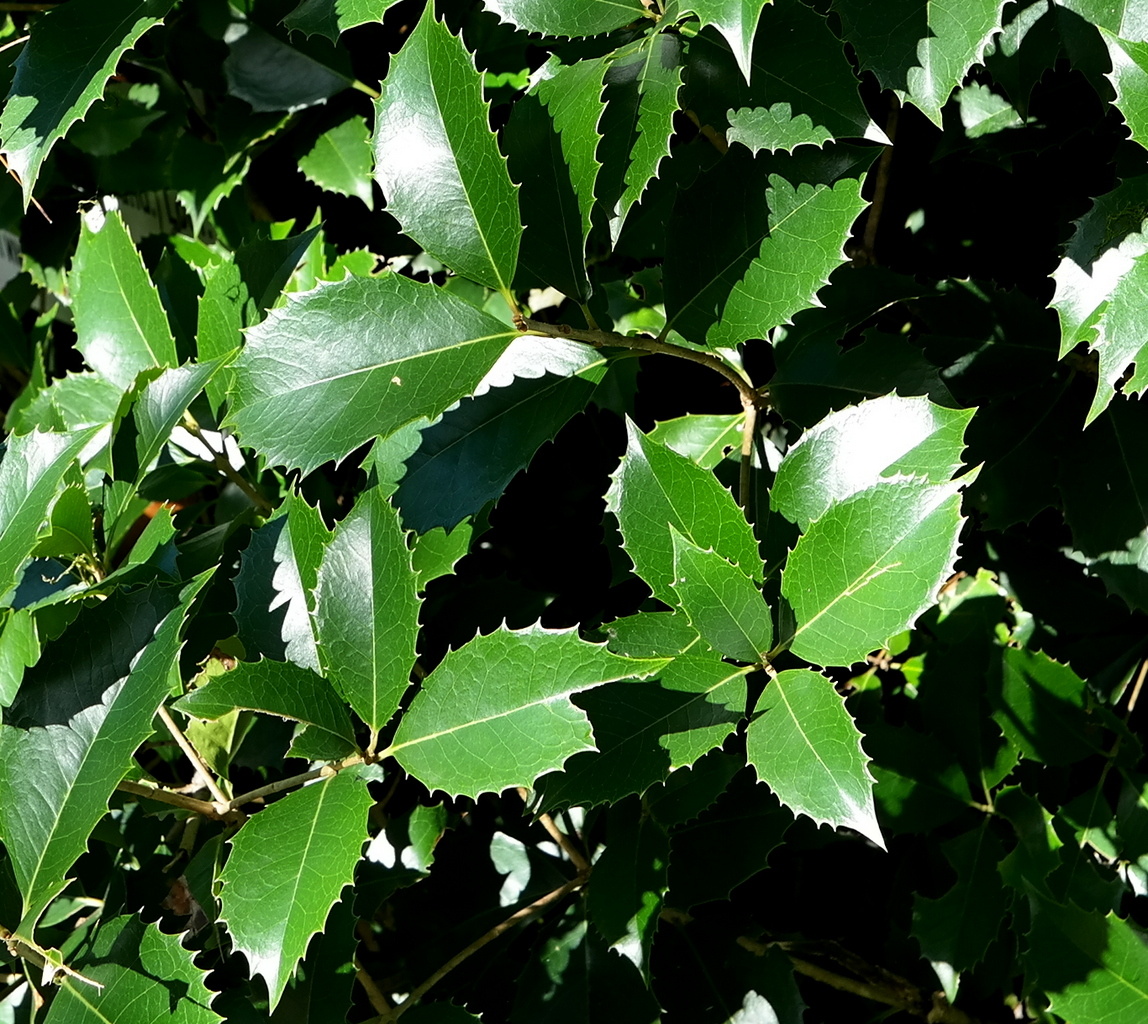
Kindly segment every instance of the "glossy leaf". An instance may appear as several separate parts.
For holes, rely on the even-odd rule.
[[[713,25],[727,41],[747,82],[751,79],[751,57],[755,35],[762,10],[771,0],[676,0],[668,7],[667,16],[674,18],[689,12],[696,14],[704,25]]]
[[[802,185],[796,188],[779,175],[769,176],[769,233],[741,280],[732,288],[719,320],[708,331],[707,342],[712,345],[735,345],[749,338],[765,338],[769,330],[788,321],[799,309],[815,304],[816,293],[828,280],[829,272],[845,260],[843,249],[853,223],[866,204],[860,194],[860,182],[846,178],[833,187]]]
[[[322,553],[331,536],[318,511],[300,497],[289,494],[273,517],[252,533],[251,540],[242,555],[239,572],[235,578],[237,634],[245,645],[248,658],[259,654],[278,661],[288,661],[307,669],[320,670],[313,619],[314,593]]]
[[[349,754],[356,746],[354,732],[346,709],[329,682],[313,672],[293,664],[265,660],[253,663],[243,662],[176,701],[173,707],[198,719],[216,720],[237,709],[257,711],[296,721],[325,733],[339,742]]]
[[[366,816],[372,801],[364,782],[349,771],[295,791],[254,816],[231,841],[232,851],[221,875],[223,916],[237,948],[246,957],[252,974],[264,977],[270,994],[270,1006],[274,1009],[313,935],[322,929],[329,912],[352,877],[367,837]]]
[[[729,143],[738,142],[750,149],[755,154],[761,151],[791,151],[801,145],[822,145],[832,139],[831,133],[822,126],[815,125],[807,114],[793,115],[790,103],[780,102],[770,107],[745,108],[729,111],[730,129],[727,135]]]
[[[77,296],[74,308],[78,347],[88,364],[108,381],[125,390],[140,371],[153,367],[168,367],[177,365],[176,347],[160,299],[116,209],[106,213],[94,208],[84,219],[70,277]]]
[[[1116,93],[1115,104],[1124,116],[1134,140],[1142,146],[1148,143],[1148,109],[1145,104],[1148,99],[1148,44],[1142,26],[1128,25],[1141,39],[1122,38],[1102,29],[1102,35],[1108,46],[1112,69],[1108,76]]]
[[[64,429],[71,430],[110,423],[114,418],[122,397],[122,389],[94,372],[76,372],[58,378],[38,393],[22,408],[18,409],[14,403],[4,426],[14,434],[26,433],[34,429],[49,430],[56,424],[62,424]]]
[[[750,663],[760,662],[773,646],[773,632],[769,609],[751,578],[717,554],[693,545],[671,526],[674,561],[674,577],[673,588],[683,610],[703,640],[726,657]]]
[[[323,554],[316,587],[318,650],[324,672],[375,735],[394,714],[408,685],[414,660],[420,602],[406,538],[397,513],[376,488],[362,494],[348,516],[339,523]]]
[[[807,815],[818,824],[852,828],[883,848],[884,842],[876,817],[872,793],[874,781],[867,767],[869,761],[860,744],[861,736],[830,680],[814,672],[799,668],[781,672],[766,686],[747,734],[747,760],[783,803],[796,813]]]
[[[672,607],[678,604],[672,586],[674,578],[674,551],[668,524],[697,547],[712,550],[753,579],[760,575],[761,565],[755,541],[740,509],[712,474],[687,459],[655,443],[629,422],[628,450],[614,476],[606,497],[608,509],[618,517],[627,551],[639,575],[659,599]]]
[[[387,755],[395,755],[404,768],[432,789],[441,789],[452,795],[476,796],[518,786],[530,786],[544,771],[559,769],[569,755],[594,748],[589,720],[569,699],[575,694],[613,680],[650,675],[665,666],[667,659],[626,659],[579,639],[574,630],[549,630],[536,626],[515,633],[505,629],[477,638],[449,654],[426,680],[403,718]]]
[[[389,273],[377,278],[349,278],[294,299],[247,333],[247,343],[234,365],[236,387],[230,417],[245,444],[258,446],[271,462],[299,466],[306,474],[324,461],[341,458],[375,435],[386,435],[419,416],[436,416],[476,385],[516,333],[501,322],[437,288]]]
[[[501,19],[529,32],[552,36],[590,36],[608,32],[648,16],[648,10],[637,0],[585,0],[575,5],[566,4],[561,0],[484,0],[484,7],[498,15]]]
[[[782,592],[793,608],[797,624],[790,650],[807,661],[825,666],[854,664],[911,624],[935,601],[942,584],[952,573],[961,525],[959,488],[968,482],[968,477],[954,483],[931,485],[922,480],[899,478],[883,481],[837,504],[810,526],[790,555],[782,580]]]
[[[369,209],[373,209],[374,201],[372,178],[372,155],[369,138],[369,130],[364,119],[358,116],[352,117],[320,135],[312,149],[299,160],[299,167],[306,177],[321,188],[347,196],[358,197]]]
[[[176,607],[169,611],[133,662],[129,671],[66,723],[23,730],[10,725],[0,726],[0,833],[8,849],[23,898],[23,916],[29,927],[66,884],[66,874],[86,847],[88,836],[107,810],[108,797],[128,769],[133,752],[150,733],[155,710],[168,691],[169,676],[180,649],[179,633],[191,602],[211,576],[205,574],[183,587]],[[82,627],[68,634],[79,652]],[[105,656],[94,643],[88,648],[93,658]]]
[[[334,41],[344,31],[372,22],[381,22],[386,11],[396,4],[399,0],[301,0],[294,10],[283,19],[283,24],[289,29],[302,31],[308,35],[321,34]]]
[[[388,209],[413,239],[457,273],[507,293],[514,276],[522,231],[516,193],[488,123],[487,104],[482,100],[481,81],[464,46],[428,8],[394,60],[375,107],[375,177],[388,201]]]
[[[33,550],[48,521],[48,511],[56,497],[65,473],[87,443],[93,439],[98,427],[69,433],[32,433],[10,437],[0,468],[0,600],[5,599],[18,581],[20,569]]]
[[[931,483],[946,483],[960,466],[964,433],[975,411],[942,408],[925,399],[889,395],[833,413],[804,433],[783,459],[771,492],[771,507],[805,529],[835,504],[885,478],[900,474],[920,477]]]
[[[22,184],[24,204],[28,206],[44,160],[53,147],[102,95],[122,56],[171,9],[173,0],[82,0],[49,13],[17,60],[16,72],[0,121],[0,137],[7,162]]]
[[[693,414],[659,422],[648,435],[650,439],[690,459],[705,469],[712,469],[725,459],[730,450],[740,450],[745,414],[710,415],[704,414]]]
[[[254,21],[244,18],[233,18],[226,35],[229,52],[223,66],[230,93],[249,104],[256,113],[285,111],[292,112],[322,103],[351,86],[351,79],[263,29]]]

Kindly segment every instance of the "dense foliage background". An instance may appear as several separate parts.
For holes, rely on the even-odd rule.
[[[0,374],[6,419],[0,503],[0,1022],[348,1020],[785,1024],[895,1019],[1141,1024],[1148,1016],[1148,789],[1137,707],[1148,659],[1148,314],[1148,6],[1142,1],[706,0],[70,0],[0,5],[6,100],[0,118]]]

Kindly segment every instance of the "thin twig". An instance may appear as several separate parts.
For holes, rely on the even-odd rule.
[[[1148,658],[1142,664],[1132,691],[1127,704],[1125,720],[1127,722],[1137,703],[1146,675],[1148,675]]]
[[[356,978],[366,993],[369,1001],[376,1012],[384,1016],[390,1013],[393,1008],[387,998],[373,978],[362,965],[356,955],[353,961],[356,971]]]
[[[887,194],[899,113],[899,102],[896,97],[889,93],[890,111],[886,124],[885,133],[891,144],[884,147],[877,163],[873,199],[867,216],[862,246],[866,262],[872,265],[878,264],[875,248],[877,233]]]
[[[558,827],[550,814],[543,813],[537,816],[538,821],[566,854],[577,871],[583,876],[588,876],[591,869],[589,861],[573,842],[570,836]],[[525,804],[529,795],[525,788],[519,787],[518,791]]]
[[[471,956],[516,924],[536,915],[547,907],[584,884],[586,877],[580,876],[569,881],[518,911],[485,933],[445,963],[410,993],[404,1001],[385,1014],[373,1019],[369,1024],[389,1024],[397,1019],[407,1010],[413,1007],[439,981]]]
[[[15,933],[0,924],[0,941],[4,942],[11,954],[27,960],[37,967],[42,969],[49,963],[54,969],[54,974],[73,978],[100,991],[104,988],[104,984],[82,974],[62,962],[54,963],[48,960],[48,952],[31,939]]]
[[[158,709],[159,716],[163,721],[166,727],[198,773],[202,776],[209,790],[222,809],[227,808],[229,799],[222,791],[210,770],[174,720],[166,706],[161,704]]]
[[[155,786],[142,784],[138,782],[124,779],[115,787],[121,791],[139,797],[143,797],[200,814],[206,817],[229,822],[244,820],[246,816],[236,810],[221,811],[214,803],[191,797]]]
[[[756,429],[757,405],[746,401],[743,395],[742,401],[745,417],[743,426],[739,478],[738,502],[748,518],[751,513],[752,462],[754,439]]]
[[[767,400],[747,381],[734,370],[716,356],[658,340],[647,335],[627,336],[610,331],[574,328],[566,324],[554,325],[519,316],[516,321],[518,328],[525,333],[580,341],[596,348],[622,348],[643,352],[673,356],[703,365],[720,374],[737,388],[743,403],[749,403],[756,407],[767,404]]]
[[[0,46],[0,52],[3,52],[18,45],[20,45],[26,42],[30,39],[30,34],[26,34],[1,45]]]
[[[8,174],[23,188],[23,185],[19,175],[9,164],[3,153],[0,153],[0,163]],[[43,207],[34,196],[29,196],[29,200],[36,208],[44,218],[47,223],[52,224],[52,218],[48,215]],[[0,10],[4,9],[0,6]]]
[[[193,437],[197,439],[212,456],[212,464],[229,480],[233,483],[259,508],[266,513],[273,511],[273,506],[254,484],[234,469],[225,454],[216,451],[208,442],[201,429],[189,416],[185,416],[183,425]]]
[[[332,777],[347,768],[363,763],[365,758],[361,755],[352,755],[335,764],[329,764],[313,770],[283,779],[232,798],[228,803],[234,808],[272,794],[301,785],[322,777]]]

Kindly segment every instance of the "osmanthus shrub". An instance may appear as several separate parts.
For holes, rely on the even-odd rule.
[[[0,1022],[511,1021],[736,1024],[901,1019],[1139,1024],[1148,1018],[1148,783],[1137,719],[1148,660],[1148,199],[1148,13],[1143,2],[860,0],[73,0],[2,6],[7,97],[1,115],[0,377],[6,404],[0,496]]]

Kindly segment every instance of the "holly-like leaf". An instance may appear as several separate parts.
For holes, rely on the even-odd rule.
[[[773,646],[773,632],[769,609],[757,587],[746,574],[715,553],[691,544],[671,525],[674,565],[673,589],[683,610],[704,641],[728,658],[751,663],[760,662]]]
[[[98,988],[64,975],[46,1017],[47,1024],[104,1024],[108,1021],[130,1020],[142,1024],[208,1024],[223,1019],[209,1008],[214,994],[205,984],[207,973],[192,964],[193,954],[181,946],[181,936],[162,933],[157,925],[147,925],[138,918],[128,915],[102,920],[94,942],[76,966],[86,978],[102,986]]]
[[[405,525],[421,533],[438,526],[449,529],[503,493],[514,474],[525,467],[542,444],[552,439],[568,420],[583,409],[606,370],[606,359],[589,345],[523,336],[514,340],[473,393],[438,422],[423,430],[419,448],[409,457],[395,497]]]
[[[961,464],[965,430],[975,410],[947,409],[925,399],[888,395],[833,413],[804,433],[782,460],[771,494],[771,507],[805,529],[835,504],[885,478],[900,474],[922,477],[930,483],[946,483]]]
[[[649,16],[649,10],[638,0],[584,0],[572,5],[559,0],[484,0],[485,8],[498,15],[500,19],[528,32],[557,37],[592,36],[611,31]]]
[[[719,415],[693,414],[659,422],[647,436],[652,440],[692,460],[704,469],[712,469],[725,459],[729,449],[740,448],[744,423],[744,413]]]
[[[771,329],[786,322],[799,310],[815,303],[816,292],[828,281],[829,272],[846,260],[842,249],[854,222],[865,205],[857,179],[845,178],[832,187],[803,184],[796,188],[778,174],[769,176],[769,233],[739,282],[732,288],[719,320],[710,328],[706,340],[710,345],[736,345],[750,338],[765,338]]]
[[[66,725],[57,724],[25,730],[9,725],[0,726],[0,834],[8,849],[23,898],[23,917],[29,928],[66,884],[66,873],[86,848],[88,836],[107,810],[108,798],[129,767],[132,754],[149,734],[156,708],[168,691],[169,678],[180,649],[179,633],[189,606],[212,575],[209,571],[182,588],[177,605],[164,616],[153,636],[150,631],[127,673],[114,681],[96,701],[74,715]],[[66,635],[74,654],[102,665],[108,656],[98,640],[85,635],[81,619]],[[80,678],[94,674],[98,669],[75,660],[73,669]]]
[[[371,174],[372,158],[368,127],[362,117],[355,115],[321,135],[311,150],[299,159],[299,167],[306,177],[323,189],[351,197],[359,197],[369,209],[373,209],[374,199]]]
[[[1123,38],[1102,28],[1101,34],[1107,45],[1113,68],[1108,76],[1116,93],[1114,104],[1124,116],[1130,130],[1132,139],[1141,145],[1148,144],[1148,67],[1148,42],[1143,38],[1137,39]],[[1141,26],[1129,25],[1127,27],[1141,36],[1145,35]]]
[[[675,0],[668,7],[666,16],[671,20],[688,13],[695,13],[704,25],[713,25],[727,41],[741,71],[747,82],[751,80],[751,58],[755,35],[762,10],[771,0]]]
[[[53,429],[50,425],[61,424],[67,431],[112,422],[122,397],[122,389],[94,372],[75,372],[53,380],[50,385],[37,392],[21,409],[14,402],[4,426],[13,434],[26,433],[34,429]]]
[[[975,82],[958,90],[957,98],[960,108],[961,120],[968,138],[977,138],[1024,124],[1023,120],[1008,100],[994,92],[988,87]]]
[[[356,747],[354,732],[346,709],[329,682],[313,672],[293,664],[265,660],[253,663],[243,662],[176,701],[173,708],[199,719],[216,720],[237,709],[257,711],[296,721],[325,733],[337,740],[349,752]]]
[[[387,199],[389,211],[424,249],[459,274],[508,294],[515,270],[522,231],[516,192],[488,123],[488,108],[482,97],[482,80],[460,39],[436,18],[430,5],[393,62],[375,105],[375,178]]]
[[[338,524],[319,567],[316,593],[319,657],[326,673],[350,705],[376,734],[394,713],[408,685],[415,654],[420,603],[410,553],[397,513],[376,487],[362,493],[348,516]]]
[[[331,907],[337,902],[344,887],[352,882],[353,872],[367,838],[366,818],[372,799],[364,782],[349,771],[293,792],[251,818],[231,841],[232,851],[220,877],[222,914],[238,951],[245,955],[252,973],[265,979],[273,1011],[313,935],[322,930]]]
[[[817,665],[848,665],[859,661],[893,635],[909,627],[935,601],[940,587],[953,570],[961,525],[959,489],[973,478],[969,474],[957,481],[933,486],[920,479],[897,478],[883,481],[836,504],[810,526],[791,553],[782,578],[782,593],[792,606],[797,624],[790,650],[798,656]]]
[[[755,541],[743,514],[712,473],[651,440],[628,421],[628,450],[613,478],[606,497],[608,509],[618,517],[627,550],[639,576],[648,584],[656,597],[673,607],[678,603],[674,591],[674,549],[668,525],[672,525],[686,539],[699,548],[712,550],[752,578],[758,577],[762,566]]]
[[[575,630],[549,630],[535,625],[522,631],[497,630],[449,653],[427,679],[404,716],[386,756],[395,755],[404,768],[430,788],[475,797],[484,792],[500,792],[507,787],[531,786],[541,773],[560,768],[568,756],[594,747],[587,714],[570,701],[572,695],[613,680],[651,675],[664,667],[669,659],[628,659],[611,654],[605,648],[580,640]]]
[[[351,277],[293,299],[247,333],[246,345],[234,364],[235,390],[230,417],[244,443],[258,447],[270,462],[300,467],[305,474],[329,459],[340,459],[375,435],[387,435],[419,416],[435,417],[476,386],[516,332],[507,325],[432,284],[422,285],[394,273],[374,278]]]
[[[796,669],[781,672],[766,686],[747,734],[747,759],[761,778],[787,807],[817,822],[854,829],[884,849],[884,842],[876,817],[873,799],[873,779],[867,768],[868,759],[860,745],[861,736],[830,680],[810,670]]]
[[[273,517],[252,533],[251,540],[242,555],[239,572],[235,578],[237,634],[245,646],[249,658],[258,654],[318,671],[319,663],[311,614],[313,610],[313,593],[323,549],[331,537],[319,513],[300,497],[289,494]]]
[[[76,345],[90,367],[122,391],[130,385],[140,371],[153,367],[169,367],[177,365],[175,343],[157,292],[117,210],[105,212],[95,207],[84,217],[71,273],[71,286],[75,296],[73,307],[77,337]]]
[[[344,31],[372,22],[381,22],[386,12],[400,0],[301,0],[297,7],[282,20],[287,29],[302,31],[308,35],[322,35],[333,41]]]
[[[10,437],[0,467],[0,601],[4,601],[18,581],[20,569],[30,555],[48,521],[48,513],[65,475],[73,461],[94,436],[99,428],[93,428],[67,433],[32,433]]]
[[[744,108],[730,111],[727,138],[730,143],[739,142],[755,154],[763,150],[771,152],[779,150],[789,152],[801,145],[813,145],[820,146],[833,139],[831,133],[823,127],[815,124],[807,114],[794,115],[790,103],[779,102],[769,107]]]
[[[961,972],[969,970],[981,960],[1000,928],[1006,895],[996,866],[1005,854],[1001,844],[986,824],[943,844],[945,855],[957,873],[958,879],[951,889],[937,900],[917,895],[914,904],[913,934],[920,944],[922,953],[931,962],[944,962]]]
[[[37,23],[35,32],[17,60],[15,77],[0,119],[0,139],[9,166],[18,176],[27,208],[43,163],[51,149],[102,95],[121,58],[147,30],[160,21],[171,8],[174,0],[81,0],[49,12]]]
[[[92,509],[87,490],[81,482],[74,482],[66,486],[52,507],[47,536],[40,540],[32,553],[34,558],[60,558],[82,554],[93,554],[95,549]]]

